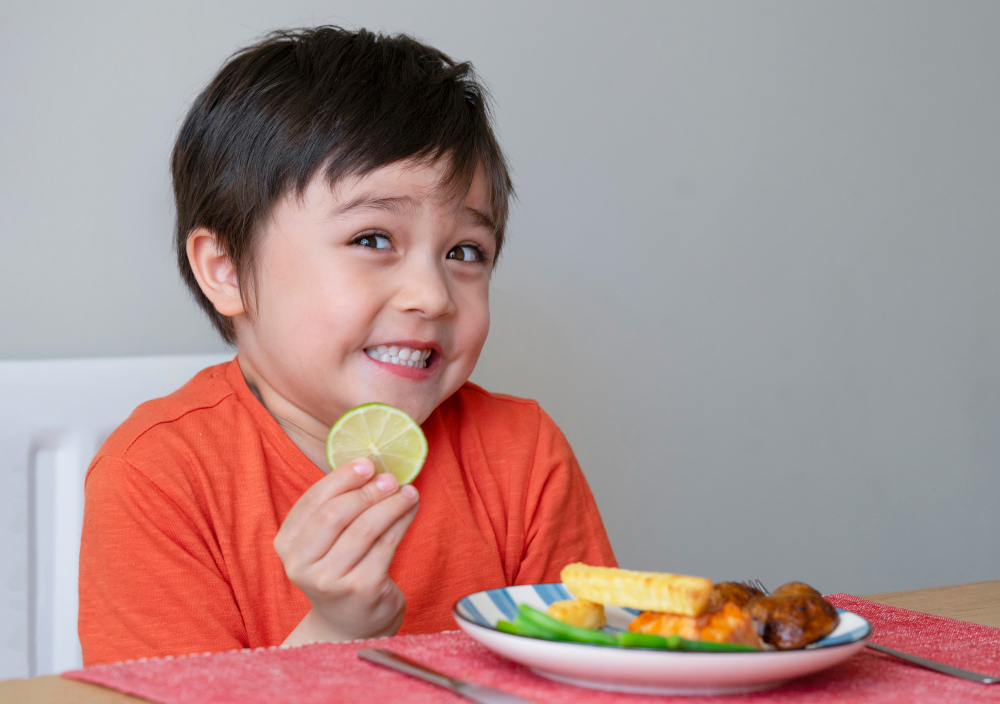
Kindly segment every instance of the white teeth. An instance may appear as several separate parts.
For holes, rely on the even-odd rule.
[[[409,367],[426,368],[428,360],[432,353],[431,349],[420,350],[406,347],[380,345],[365,349],[366,354],[375,360]]]

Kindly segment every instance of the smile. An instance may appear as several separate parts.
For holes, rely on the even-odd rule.
[[[433,351],[429,349],[423,349],[393,346],[380,345],[365,349],[365,353],[370,357],[378,361],[390,363],[401,366],[421,368],[427,367],[427,361]]]

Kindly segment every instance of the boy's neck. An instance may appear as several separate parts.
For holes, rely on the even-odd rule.
[[[296,446],[320,469],[327,473],[326,448],[326,438],[329,428],[291,404],[270,387],[254,367],[252,361],[243,355],[237,355],[237,361],[244,379],[249,389],[265,409],[274,419]]]

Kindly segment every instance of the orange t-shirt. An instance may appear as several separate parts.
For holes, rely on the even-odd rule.
[[[310,609],[307,598],[287,577],[271,543],[292,505],[324,473],[299,450],[249,390],[235,361],[203,370],[176,393],[141,405],[106,441],[88,469],[80,567],[79,631],[85,665],[142,657],[279,645]],[[423,425],[429,444],[428,460],[414,485],[420,490],[420,507],[392,562],[390,574],[408,600],[401,633],[423,633],[455,628],[450,608],[457,599],[476,591],[508,585],[558,581],[562,566],[575,561],[614,567],[615,560],[591,492],[564,436],[535,402],[489,393],[468,382],[436,409]]]

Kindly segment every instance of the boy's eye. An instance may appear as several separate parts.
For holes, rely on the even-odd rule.
[[[450,250],[447,255],[447,259],[451,259],[463,261],[482,261],[483,257],[482,251],[477,247],[473,245],[459,245]]]
[[[357,236],[352,242],[352,244],[366,248],[379,249],[387,249],[391,248],[391,242],[388,237],[382,234],[369,232]]]

